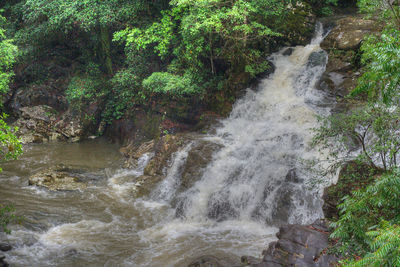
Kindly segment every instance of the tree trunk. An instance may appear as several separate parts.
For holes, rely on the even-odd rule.
[[[108,75],[112,75],[113,73],[112,65],[111,52],[111,43],[110,36],[108,28],[104,26],[100,26],[100,34],[101,50],[101,54],[100,56],[103,62],[105,68]]]

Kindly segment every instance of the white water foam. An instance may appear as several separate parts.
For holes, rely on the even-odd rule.
[[[315,115],[319,113],[326,113],[329,109],[319,105],[325,101],[323,92],[316,92],[315,85],[325,69],[327,54],[318,46],[323,39],[321,26],[311,44],[304,47],[295,47],[290,56],[284,55],[285,49],[273,55],[271,59],[276,68],[274,74],[261,82],[258,91],[249,90],[246,95],[236,103],[229,118],[223,121],[223,125],[212,138],[225,145],[215,156],[208,166],[201,180],[185,193],[182,202],[186,220],[196,222],[211,220],[223,221],[228,220],[250,221],[257,220],[262,223],[308,223],[323,216],[321,207],[322,203],[318,196],[318,188],[311,190],[305,185],[309,178],[307,172],[300,163],[304,160],[322,157],[318,151],[309,147],[309,143],[312,137],[311,129],[317,126]]]

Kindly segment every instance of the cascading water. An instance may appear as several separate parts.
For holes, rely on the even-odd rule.
[[[148,198],[134,199],[133,194],[137,185],[135,179],[140,176],[152,155],[147,153],[140,159],[136,169],[127,171],[114,166],[104,170],[99,166],[111,166],[113,162],[120,161],[112,148],[102,145],[103,149],[88,157],[85,146],[98,148],[98,144],[58,146],[45,146],[42,152],[39,146],[33,146],[20,161],[5,164],[0,187],[0,195],[14,204],[27,217],[27,222],[14,228],[8,240],[15,248],[6,254],[8,261],[17,266],[185,266],[199,256],[210,254],[226,260],[227,265],[236,264],[238,256],[247,255],[257,256],[275,238],[276,226],[282,223],[307,223],[323,216],[318,187],[309,188],[310,172],[301,164],[303,160],[320,158],[319,152],[309,147],[309,142],[312,137],[310,129],[318,125],[314,115],[327,113],[333,100],[326,97],[324,93],[315,89],[315,85],[325,69],[327,54],[318,47],[323,38],[323,31],[320,24],[310,45],[286,49],[272,55],[270,59],[276,68],[274,74],[261,81],[257,90],[248,90],[245,96],[236,103],[229,118],[222,121],[215,133],[195,139],[174,155],[164,180],[158,184]],[[37,170],[58,161],[68,164],[68,150],[75,157],[97,162],[90,177],[97,177],[83,194],[67,192],[51,193],[44,190],[33,190],[25,184],[30,169]],[[182,187],[184,170],[191,152],[201,142],[216,144],[211,160],[203,167],[197,180],[188,187]]]
[[[181,196],[182,215],[189,221],[203,221],[208,219],[225,220],[229,219],[240,220],[254,220],[272,222],[306,223],[321,217],[321,204],[317,195],[319,190],[311,190],[305,186],[310,174],[300,165],[301,161],[314,158],[318,153],[307,146],[312,135],[309,129],[316,126],[315,112],[325,112],[321,105],[325,99],[324,95],[313,88],[324,71],[327,57],[326,53],[320,49],[319,44],[322,40],[322,26],[319,26],[316,37],[309,46],[293,48],[290,56],[286,48],[270,57],[276,68],[275,73],[261,82],[258,91],[248,91],[245,97],[237,102],[229,118],[223,121],[223,126],[217,129],[216,135],[207,137],[210,141],[222,144],[223,148],[215,155],[200,181]]]

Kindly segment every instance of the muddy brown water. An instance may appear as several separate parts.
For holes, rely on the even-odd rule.
[[[12,234],[7,236],[1,233],[0,240],[12,243],[13,250],[5,254],[9,263],[13,266],[185,266],[198,257],[204,255],[213,255],[224,259],[233,264],[238,262],[240,255],[259,255],[261,251],[273,237],[275,229],[261,226],[256,223],[225,222],[221,224],[188,222],[176,219],[172,208],[167,204],[144,199],[134,199],[132,191],[135,187],[135,178],[141,174],[143,166],[133,170],[122,170],[123,159],[118,151],[118,147],[103,140],[97,140],[74,144],[42,144],[25,146],[23,156],[18,160],[2,164],[4,171],[0,175],[0,188],[1,204],[13,204],[17,211],[24,219],[21,225],[11,225]],[[54,192],[28,185],[28,177],[38,171],[61,164],[81,170],[87,178],[89,187],[81,192]],[[146,164],[145,158],[141,165]]]

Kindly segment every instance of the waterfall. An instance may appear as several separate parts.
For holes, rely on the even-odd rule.
[[[200,180],[191,188],[179,196],[179,214],[187,221],[197,222],[235,220],[267,222],[272,225],[283,223],[307,223],[323,216],[318,188],[310,188],[307,184],[311,176],[300,162],[321,157],[318,151],[309,147],[312,134],[310,129],[317,126],[315,115],[330,111],[326,106],[326,97],[322,92],[315,89],[315,85],[325,70],[328,55],[319,47],[323,37],[323,28],[318,24],[315,37],[309,45],[283,49],[269,57],[276,69],[273,74],[261,81],[257,90],[248,90],[245,96],[235,104],[229,118],[222,121],[222,126],[216,130],[216,134],[205,137],[205,139],[222,144],[223,148],[216,152]],[[167,183],[171,183],[169,175]],[[179,179],[178,175],[173,179]]]
[[[227,266],[238,266],[238,256],[243,255],[259,256],[261,251],[276,238],[277,226],[287,223],[308,223],[323,216],[320,195],[322,185],[311,185],[312,174],[302,162],[313,159],[320,160],[325,154],[309,146],[312,135],[311,129],[318,126],[315,114],[329,114],[333,101],[315,86],[325,69],[328,55],[318,46],[323,39],[322,25],[318,24],[315,37],[309,45],[282,49],[268,58],[275,65],[275,72],[261,81],[257,89],[248,89],[245,95],[235,104],[229,117],[220,121],[220,125],[208,134],[191,133],[185,146],[174,154],[164,171],[165,177],[154,189],[148,197],[136,198],[136,192],[141,185],[139,177],[146,179],[145,168],[155,155],[151,152],[141,156],[135,169],[121,169],[118,164],[122,159],[116,148],[109,144],[88,142],[80,144],[48,144],[33,146],[22,155],[20,160],[7,162],[1,175],[2,181],[0,193],[5,200],[12,200],[27,220],[21,225],[16,225],[8,239],[15,248],[6,254],[7,260],[15,266],[186,266],[199,256],[212,255],[225,261]],[[84,192],[51,192],[26,185],[30,171],[51,166],[57,163],[81,164],[91,182]]]

